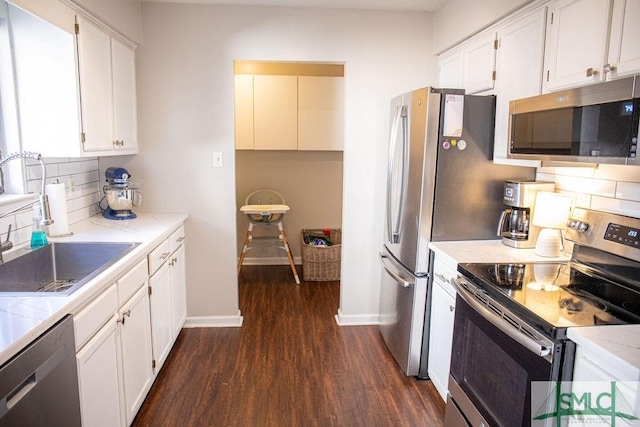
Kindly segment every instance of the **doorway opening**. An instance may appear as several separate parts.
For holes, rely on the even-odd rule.
[[[257,189],[270,189],[281,193],[290,209],[285,215],[283,222],[293,258],[301,278],[304,279],[304,268],[302,230],[340,230],[342,221],[344,114],[344,64],[258,61],[234,61],[235,91],[236,184],[237,230],[236,254],[239,258],[249,223],[247,218],[240,210],[249,194]],[[254,245],[245,255],[243,265],[285,265],[289,263],[287,256],[277,245],[270,245],[266,242],[278,236],[277,227],[255,227],[252,232]]]

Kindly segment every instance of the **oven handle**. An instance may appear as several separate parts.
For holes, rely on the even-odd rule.
[[[547,360],[552,351],[552,346],[544,345],[538,342],[514,329],[511,325],[481,303],[462,286],[459,282],[465,279],[457,278],[453,283],[459,296],[483,317],[508,336],[516,341],[530,351]]]

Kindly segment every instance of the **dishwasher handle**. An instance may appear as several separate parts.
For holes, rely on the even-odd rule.
[[[387,273],[401,286],[405,288],[408,288],[415,285],[415,281],[411,281],[401,277],[389,266],[387,261],[388,255],[384,253],[380,253],[380,260],[381,264]]]

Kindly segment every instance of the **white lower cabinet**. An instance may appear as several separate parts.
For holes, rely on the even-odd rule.
[[[184,227],[180,226],[152,251],[124,274],[114,283],[74,315],[74,325],[82,420],[84,426],[127,426],[132,423],[171,349],[186,318]]]
[[[451,284],[457,275],[455,263],[452,267],[436,258],[434,264],[434,276],[432,294],[430,324],[428,363],[428,376],[445,402],[447,398],[449,374],[455,310],[455,290]]]
[[[172,299],[171,277],[168,263],[164,263],[149,279],[151,310],[153,352],[154,362],[156,373],[161,368],[168,355],[174,340],[174,329]]]
[[[117,334],[117,318],[114,314],[108,322],[77,354],[77,365],[79,376],[79,383],[82,423],[87,426],[105,427],[112,426],[122,426],[125,422],[121,401],[123,387],[119,373],[119,340]]]
[[[154,377],[152,365],[152,355],[149,298],[147,286],[142,286],[136,293],[119,311],[120,335],[122,354],[122,371],[124,387],[125,416],[127,425],[131,424],[151,387]]]

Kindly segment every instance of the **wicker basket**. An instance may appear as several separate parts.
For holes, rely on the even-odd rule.
[[[324,235],[323,230],[310,230],[303,229],[301,235],[302,239],[301,246],[303,273],[303,281],[333,281],[340,280],[341,256],[341,233],[340,229],[330,229],[330,238],[333,243],[331,246],[319,246],[305,243],[305,237],[315,235],[320,236]]]

